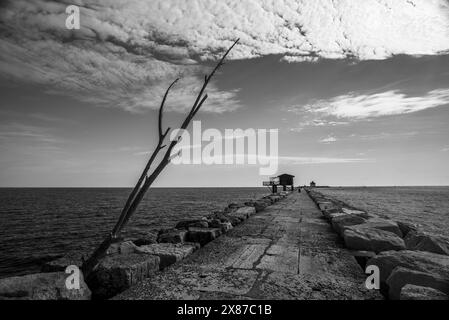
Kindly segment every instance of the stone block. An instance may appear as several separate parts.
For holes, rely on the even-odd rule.
[[[155,272],[159,270],[160,258],[154,255],[137,253],[130,253],[128,254],[119,254],[106,256],[99,265],[87,282],[92,292],[94,298],[107,299],[127,289],[148,277]]]
[[[182,243],[186,241],[186,236],[187,232],[186,230],[172,229],[168,229],[161,233],[159,233],[157,240],[158,243]]]
[[[392,233],[387,231],[371,228],[360,228],[360,225],[356,226],[345,227],[344,231],[343,236],[345,244],[348,248],[353,250],[372,251],[378,253],[383,251],[394,250],[405,250],[405,245],[404,240]]]
[[[64,272],[52,272],[50,273],[43,273],[31,274],[23,276],[5,278],[0,280],[0,300],[5,300],[9,299],[14,300],[90,300],[91,296],[91,292],[84,281],[81,271],[79,281],[80,286],[79,289],[74,288],[68,289],[66,285],[66,280],[71,275]]]
[[[201,246],[205,246],[204,245],[220,236],[221,232],[222,231],[218,228],[201,228],[191,227],[187,233],[187,241],[200,243]]]
[[[138,248],[139,252],[158,256],[160,258],[160,262],[159,267],[161,270],[172,264],[176,263],[192,253],[196,250],[195,246],[191,244],[184,244],[176,243],[178,244],[168,243],[159,243],[143,246]]]

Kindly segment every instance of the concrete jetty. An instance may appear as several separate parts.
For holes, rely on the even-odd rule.
[[[366,276],[361,268],[323,217],[320,211],[306,192],[295,193],[255,214],[222,236],[209,243],[186,258],[157,273],[113,298],[116,299],[294,299],[382,299],[377,290],[369,290],[365,288]]]

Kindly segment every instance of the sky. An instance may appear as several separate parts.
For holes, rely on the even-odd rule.
[[[0,1],[0,187],[112,187],[133,186],[157,141],[157,111],[166,88],[176,77],[180,79],[168,96],[163,121],[165,127],[177,128],[192,104],[205,75],[236,38],[241,39],[207,89],[208,99],[196,117],[204,129],[279,129],[279,173],[295,174],[295,184],[308,184],[312,179],[319,185],[361,186],[394,185],[449,185],[449,41],[449,2],[429,0],[251,1],[140,1],[60,1]],[[155,187],[182,187],[259,186],[269,177],[259,175],[259,165],[243,165],[170,164],[157,180]],[[66,29],[66,7],[73,4],[80,7],[80,30]]]

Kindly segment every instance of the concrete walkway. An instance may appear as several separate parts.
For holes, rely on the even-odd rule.
[[[292,299],[381,299],[380,295],[375,290],[368,290],[364,288],[365,276],[355,260],[342,245],[336,235],[325,220],[321,218],[321,213],[306,193],[292,193],[285,199],[252,216],[246,221],[199,250],[184,260],[168,268],[116,297],[116,299]]]

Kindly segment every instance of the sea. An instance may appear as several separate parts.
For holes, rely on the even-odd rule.
[[[344,202],[354,207],[367,211],[367,212],[386,216],[394,220],[413,223],[418,225],[420,230],[433,234],[449,238],[449,186],[423,187],[404,187],[343,187],[321,188],[316,190],[322,193]]]
[[[110,232],[130,191],[128,188],[0,188],[0,278],[38,272],[43,263],[70,252],[89,252]],[[435,234],[449,237],[449,187],[334,187],[317,189],[318,191],[369,212],[388,216],[393,219],[418,224],[422,230]],[[232,202],[240,202],[258,198],[269,193],[268,188],[151,188],[136,213],[123,231],[123,238],[141,238],[156,233],[159,229],[173,227],[179,220],[202,217],[216,210],[221,210]]]
[[[131,190],[127,188],[0,188],[0,278],[39,272],[44,263],[70,252],[88,252],[95,248],[112,229]],[[216,210],[223,210],[229,203],[252,200],[269,194],[269,190],[265,188],[151,188],[138,209],[122,232],[123,237],[131,239],[145,237],[150,233],[157,233],[158,229],[173,227],[180,220],[202,217]]]

